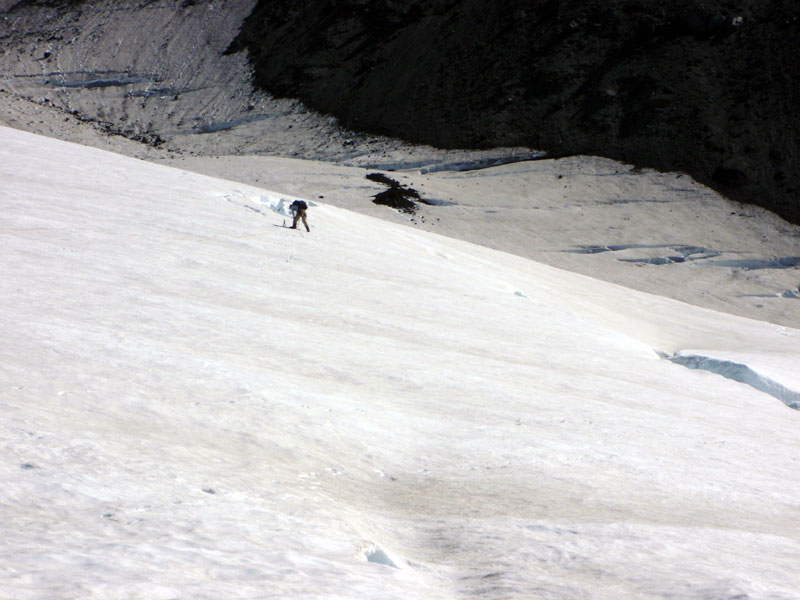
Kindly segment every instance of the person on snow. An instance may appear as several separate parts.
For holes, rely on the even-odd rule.
[[[307,213],[308,206],[306,202],[302,200],[295,200],[290,206],[293,216],[293,223],[291,228],[296,230],[298,221],[301,219],[307,231],[311,232],[307,222],[306,211]]]

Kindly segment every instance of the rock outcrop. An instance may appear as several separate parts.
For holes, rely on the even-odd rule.
[[[659,3],[639,0],[497,0],[419,0],[411,3],[388,0],[261,0],[229,52],[248,51],[258,85],[276,94],[300,98],[312,107],[337,116],[345,126],[444,147],[530,146],[554,154],[596,154],[663,170],[682,170],[733,198],[765,206],[792,221],[800,223],[800,170],[798,166],[800,75],[800,5],[792,0],[683,0]]]

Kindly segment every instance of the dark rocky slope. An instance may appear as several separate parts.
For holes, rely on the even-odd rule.
[[[416,0],[260,0],[227,53],[234,54],[246,49],[255,68],[256,84],[274,94],[300,98],[314,108],[336,115],[348,127],[445,147],[529,146],[556,154],[596,154],[664,170],[681,170],[738,200],[763,205],[795,223],[800,222],[800,172],[798,168],[800,52],[800,4],[792,0],[725,0],[654,2],[642,0]]]

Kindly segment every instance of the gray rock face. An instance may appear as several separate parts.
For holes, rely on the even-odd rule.
[[[29,100],[64,113],[64,117],[95,123],[110,134],[119,134],[151,145],[200,154],[273,153],[318,158],[336,156],[348,136],[340,131],[334,119],[308,111],[299,101],[278,99],[254,89],[247,53],[225,54],[255,4],[254,0],[179,1],[175,0],[25,0],[0,4],[0,92]]]
[[[224,10],[214,9],[210,3],[174,3],[109,1],[80,1],[20,2],[2,15],[2,56],[0,66],[5,76],[4,86],[21,95],[51,104],[77,116],[106,123],[109,129],[155,143],[172,133],[197,130],[238,117],[246,111],[250,93],[249,69],[244,55],[220,56],[252,6],[247,2],[229,3]]]

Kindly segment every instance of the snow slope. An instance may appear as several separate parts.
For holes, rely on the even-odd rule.
[[[570,273],[497,251],[319,204],[309,211],[311,234],[285,229],[279,194],[16,131],[0,128],[0,337],[0,447],[4,495],[0,508],[0,598],[564,598],[798,599],[800,415],[762,390],[661,359],[684,350],[742,361],[792,387],[800,346],[800,331],[706,310]]]

